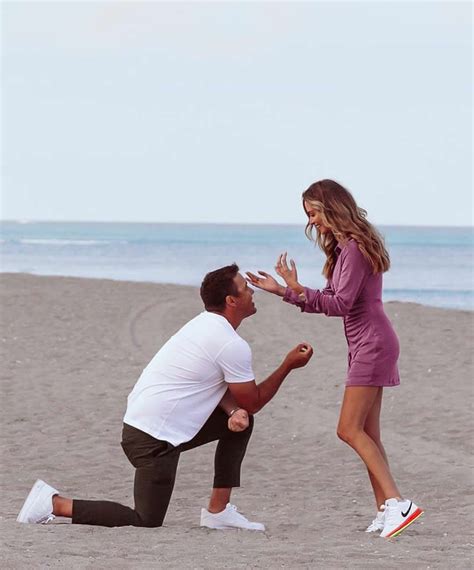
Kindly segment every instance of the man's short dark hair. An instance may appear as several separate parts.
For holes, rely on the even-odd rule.
[[[234,279],[240,268],[234,263],[231,265],[223,267],[208,273],[203,279],[200,290],[200,294],[206,310],[223,310],[226,305],[226,297],[229,295],[237,295],[237,288]]]

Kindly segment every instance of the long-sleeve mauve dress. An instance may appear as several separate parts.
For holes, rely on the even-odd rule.
[[[356,240],[350,240],[344,245],[339,244],[336,248],[337,259],[332,276],[323,290],[305,289],[305,301],[288,287],[283,300],[300,307],[303,312],[322,313],[328,316],[338,316],[343,317],[345,335],[348,343],[348,370],[346,386],[395,386],[400,384],[398,368],[399,344],[397,336],[384,310],[382,300],[382,273],[374,274],[370,264],[361,252]]]

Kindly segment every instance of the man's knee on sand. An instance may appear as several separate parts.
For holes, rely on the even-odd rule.
[[[153,515],[153,512],[145,515],[141,515],[139,518],[139,522],[137,526],[145,528],[154,528],[163,527],[164,517],[160,516]]]

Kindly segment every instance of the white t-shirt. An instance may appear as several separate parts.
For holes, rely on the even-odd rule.
[[[252,358],[251,350],[247,342],[240,337],[225,317],[214,313],[202,312],[184,326],[166,342],[144,370],[129,396],[124,422],[158,439],[166,441],[175,446],[193,439],[215,409],[227,390],[227,383],[253,381]]]

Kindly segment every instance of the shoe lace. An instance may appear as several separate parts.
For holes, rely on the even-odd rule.
[[[376,530],[380,529],[379,528],[380,524],[384,524],[383,523],[385,516],[385,505],[382,505],[377,513],[376,517],[373,520],[367,529],[367,531]]]
[[[385,512],[385,524],[388,525],[392,524],[397,521],[398,510],[396,506],[387,506]]]
[[[248,520],[245,516],[238,512],[238,510],[236,506],[232,504],[229,503],[228,506],[230,508],[228,509],[232,511],[236,520],[244,521],[248,522]]]
[[[373,530],[378,530],[380,526],[382,520],[375,518],[371,523],[367,529],[368,531]]]
[[[367,531],[376,530],[374,529],[378,528],[376,524],[376,520],[374,518],[374,522],[373,520],[372,523],[368,526]]]
[[[42,519],[38,521],[41,524],[47,524],[54,520],[56,518],[55,515],[51,514],[49,514]]]

